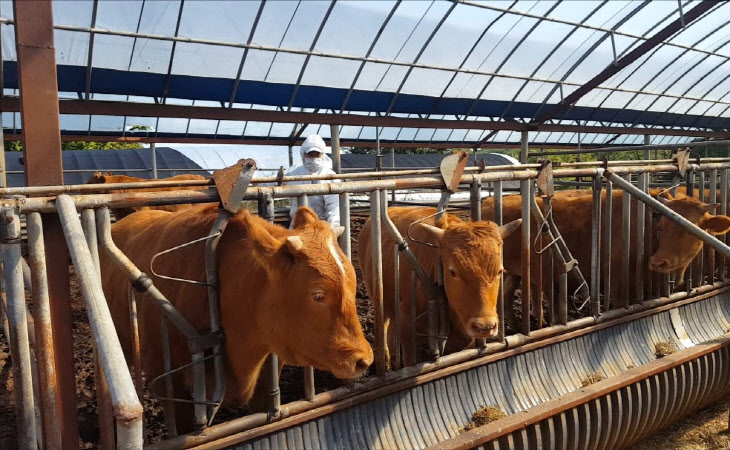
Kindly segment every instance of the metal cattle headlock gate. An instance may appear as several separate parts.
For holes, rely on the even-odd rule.
[[[415,274],[414,279],[426,286],[429,300],[429,359],[412,366],[386,368],[382,295],[374,299],[377,376],[354,385],[316,394],[311,369],[305,370],[306,399],[280,406],[277,361],[271,357],[264,372],[268,386],[267,411],[209,427],[201,434],[174,437],[155,446],[162,448],[229,445],[303,427],[317,417],[409,392],[416,386],[482,366],[523,353],[538,359],[537,348],[546,348],[601,329],[616,329],[620,324],[665,311],[669,314],[668,330],[684,337],[679,343],[699,343],[701,333],[675,310],[681,305],[698,304],[728,286],[726,264],[730,248],[648,195],[649,173],[680,173],[677,163],[668,161],[564,164],[556,168],[543,164],[506,168],[465,167],[466,159],[456,154],[437,170],[336,175],[351,181],[315,184],[262,186],[269,178],[252,179],[255,165],[245,161],[214,176],[217,192],[210,190],[104,194],[85,194],[109,189],[175,186],[209,186],[209,182],[158,182],[115,185],[5,189],[3,195],[51,195],[47,197],[8,198],[1,200],[3,276],[7,314],[18,409],[19,443],[22,448],[53,447],[58,422],[49,406],[55,397],[53,380],[54,355],[49,350],[52,337],[44,331],[50,320],[40,212],[58,212],[84,296],[100,368],[97,383],[102,446],[114,447],[114,422],[117,447],[142,447],[142,408],[138,398],[140,361],[134,360],[134,379],[127,368],[101,288],[97,251],[105,251],[127,272],[131,285],[164,312],[163,331],[170,322],[187,337],[192,360],[188,368],[167,368],[168,372],[189,368],[194,374],[193,407],[198,427],[208,426],[225,392],[222,365],[222,335],[217,307],[215,249],[227,221],[245,199],[259,202],[260,215],[272,219],[274,199],[297,197],[303,204],[307,195],[370,193],[374,251],[374,284],[382,291],[381,226],[394,236],[397,244],[396,261],[403,252]],[[529,301],[529,288],[523,295],[521,332],[507,335],[503,323],[496,342],[476,342],[475,347],[446,355],[442,353],[448,312],[442,288],[427,276],[387,214],[387,191],[401,189],[437,189],[444,192],[436,213],[445,211],[450,194],[460,186],[470,189],[472,219],[480,219],[481,193],[486,184],[494,197],[495,219],[501,226],[503,182],[519,181],[523,187],[520,214],[524,226],[521,241],[523,255],[535,254],[529,231],[530,217],[540,226],[537,245],[558,265],[558,299],[548,301],[549,325],[531,329],[530,315],[544,314]],[[154,285],[112,242],[108,208],[169,204],[206,203],[221,201],[221,213],[209,235],[200,238],[206,242],[206,271],[211,322],[210,333],[197,333]],[[666,276],[650,276],[643,267],[656,242],[651,214],[644,204],[705,242],[709,263],[691,268],[684,291],[671,292]],[[591,177],[591,267],[579,267],[563,240],[551,212],[552,178]],[[629,267],[629,253],[638,253],[636,271],[647,276],[637,277],[636,297],[611,298],[611,265],[597,262],[610,260],[610,253],[601,257],[601,242],[621,239],[626,243],[632,231],[640,231],[640,247],[621,254],[624,271]],[[704,198],[709,177],[708,202],[714,202],[719,190],[722,215],[727,212],[729,161],[690,161],[686,168],[687,194]],[[628,222],[632,212],[624,200],[622,236],[611,236],[613,185],[623,190],[625,199],[638,199],[637,223]],[[572,271],[575,285],[589,287],[590,315],[576,318],[568,316],[568,273]],[[26,272],[21,254],[20,215],[26,215],[30,268]],[[209,399],[205,392],[204,363],[213,358],[217,384]],[[32,292],[35,336],[29,330],[24,294],[25,287]],[[457,434],[454,430],[418,442],[430,445]],[[284,177],[278,182],[336,179],[336,177]],[[522,409],[537,403],[536,394],[525,391]],[[530,256],[522,259],[522,275],[530,275]],[[509,372],[498,372],[489,379],[504,383]],[[544,205],[541,210],[535,201],[535,180]],[[138,298],[131,297],[130,313],[134,322]],[[373,416],[385,431],[388,418]],[[168,388],[162,404],[176,400]],[[500,316],[511,304],[500,298]],[[170,383],[164,375],[152,381]],[[587,353],[593,362],[601,362],[598,356]],[[607,196],[602,206],[601,191],[605,188]],[[343,211],[343,224],[348,225],[347,211]],[[168,412],[168,424],[174,424],[174,417]],[[395,341],[400,347],[414,343]],[[349,229],[346,225],[345,240],[349,242]],[[724,299],[718,308],[728,308]],[[532,261],[540,265],[542,255]],[[631,175],[638,175],[636,187]]]

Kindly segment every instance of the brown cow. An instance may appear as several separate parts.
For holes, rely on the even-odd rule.
[[[654,271],[665,273],[679,271],[679,281],[683,280],[685,271],[695,256],[699,253],[703,246],[703,242],[680,226],[662,215],[657,226],[659,233],[659,245],[656,252],[650,257],[649,266]],[[716,208],[719,204],[706,204],[693,197],[679,196],[673,199],[669,194],[668,198],[660,197],[659,200],[671,209],[709,233],[716,235],[726,234],[730,229],[730,218],[722,215],[711,215],[709,212]]]
[[[109,172],[103,173],[96,171],[88,181],[87,184],[128,183],[135,182],[166,181],[207,180],[205,176],[190,174],[184,174],[162,179],[147,179],[123,175],[113,175]],[[177,205],[166,205],[124,208],[117,208],[112,210],[117,220],[118,220],[134,212],[144,210],[159,210],[173,212],[179,211],[190,208],[193,204],[181,204]],[[111,193],[144,192],[157,192],[187,190],[199,190],[203,188],[199,186],[190,186],[186,187],[160,187],[145,189],[119,189],[107,191]]]
[[[416,240],[410,239],[408,230],[411,224],[435,213],[437,209],[426,207],[393,207],[388,209],[388,214],[431,279],[437,281],[437,255],[442,257],[444,285],[449,305],[449,333],[446,352],[464,349],[476,338],[494,337],[497,332],[498,317],[496,308],[501,262],[502,240],[519,227],[520,219],[501,227],[491,222],[464,222],[452,215],[445,215],[437,224],[432,217],[411,228],[410,235]],[[383,259],[384,310],[389,351],[394,351],[395,337],[394,329],[389,329],[395,314],[393,293],[395,289],[394,265],[394,239],[383,226],[382,235]],[[413,338],[411,323],[410,290],[411,268],[404,258],[400,266],[400,317],[402,342],[411,343]],[[358,254],[363,277],[371,299],[375,298],[372,281],[371,225],[369,219],[364,225],[359,236]],[[416,320],[416,333],[422,336],[427,334],[427,322],[425,313],[428,309],[424,289],[419,283],[416,313],[423,320]],[[413,364],[416,358],[410,345],[403,345],[403,360],[405,365]],[[417,240],[428,242],[437,246],[436,248],[417,242]]]
[[[267,354],[276,353],[282,363],[320,368],[344,379],[357,377],[367,369],[373,360],[373,354],[359,323],[355,304],[356,278],[354,268],[339,248],[334,234],[328,224],[318,219],[312,210],[303,206],[297,211],[292,231],[272,224],[243,210],[231,219],[221,239],[218,252],[221,316],[225,337],[227,388],[223,406],[239,406],[250,400]],[[157,211],[141,211],[120,220],[111,228],[114,241],[141,271],[151,274],[150,261],[156,253],[207,235],[218,215],[218,208],[210,206],[200,206],[176,213]],[[107,255],[102,255],[101,262],[103,287],[127,360],[131,362],[131,339],[127,277]],[[172,281],[153,277],[155,284],[196,329],[202,332],[210,328],[206,286]],[[138,302],[138,312],[143,371],[149,381],[163,373],[162,349],[160,343],[160,313],[153,303],[141,297]],[[205,281],[204,245],[198,244],[163,255],[155,262],[157,271],[180,278]],[[186,340],[174,327],[170,326],[171,367],[179,367],[192,362]],[[190,398],[191,376],[187,369],[173,376],[176,397]],[[179,404],[177,408],[179,430],[190,431],[192,406]],[[210,384],[213,370],[205,370]]]
[[[584,277],[590,286],[591,276],[591,261],[592,193],[588,190],[581,191],[566,190],[557,192],[551,203],[553,219],[572,255],[576,259]],[[663,227],[662,238],[666,246],[662,259],[668,260],[660,263],[672,268],[666,271],[678,271],[678,283],[682,281],[686,267],[702,246],[699,240],[668,225]],[[708,220],[697,212],[702,209],[703,214],[719,205],[706,205],[693,198],[681,196],[669,204],[670,208],[714,234],[725,234],[728,230],[716,225],[730,220],[727,216],[716,216],[714,220]],[[622,275],[623,261],[622,216],[623,202],[623,191],[614,189],[612,197],[612,215],[611,268],[614,280]],[[519,282],[521,270],[521,244],[519,235],[515,235],[505,240],[504,248],[505,285],[505,298],[510,300]],[[628,283],[631,297],[635,296],[636,258],[633,251],[637,246],[636,226],[631,226],[630,246],[632,253],[629,259],[629,279],[611,283],[611,296],[615,299],[620,298],[624,286]],[[503,198],[503,220],[507,221],[521,217],[521,195],[510,195]],[[494,219],[494,199],[490,198],[485,200],[482,206],[482,218],[487,219]],[[637,217],[636,199],[631,200],[631,225],[635,224]],[[536,221],[531,219],[531,246],[535,243],[537,228]],[[544,275],[545,289],[549,289],[551,285],[548,276]],[[536,280],[536,265],[532,263],[532,282]],[[602,210],[605,211],[606,192],[602,191]],[[511,308],[506,308],[506,321],[511,321]],[[650,192],[655,197],[661,193],[669,195],[658,189]],[[544,213],[544,206],[541,198],[535,199]],[[604,256],[607,250],[603,242],[601,251]],[[571,283],[570,289],[578,289],[577,285]],[[669,247],[666,243],[671,240],[676,242]],[[605,256],[601,257],[605,265]],[[531,258],[535,258],[534,251]]]

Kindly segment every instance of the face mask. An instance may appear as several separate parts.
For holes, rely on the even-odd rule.
[[[304,165],[308,172],[313,173],[319,172],[323,166],[323,157],[314,158],[306,157],[304,159]]]

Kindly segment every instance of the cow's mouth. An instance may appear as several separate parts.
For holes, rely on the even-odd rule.
[[[486,318],[474,318],[470,319],[466,328],[468,334],[473,338],[479,339],[480,338],[491,338],[497,335],[498,331],[498,319],[495,317],[488,317]]]
[[[677,267],[668,260],[670,259],[662,258],[657,258],[652,256],[649,263],[649,268],[653,271],[661,273],[669,273],[677,270]]]

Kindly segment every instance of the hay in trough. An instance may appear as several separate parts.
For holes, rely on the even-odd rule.
[[[597,371],[588,375],[582,382],[582,386],[585,387],[596,383],[601,381],[605,379],[605,376],[601,373]]]
[[[660,341],[655,344],[655,349],[654,353],[657,359],[662,358],[668,355],[675,353],[677,350],[674,344],[670,341]]]
[[[463,433],[485,425],[505,417],[507,415],[500,409],[493,406],[485,406],[473,413],[470,424],[469,423],[460,430]]]

